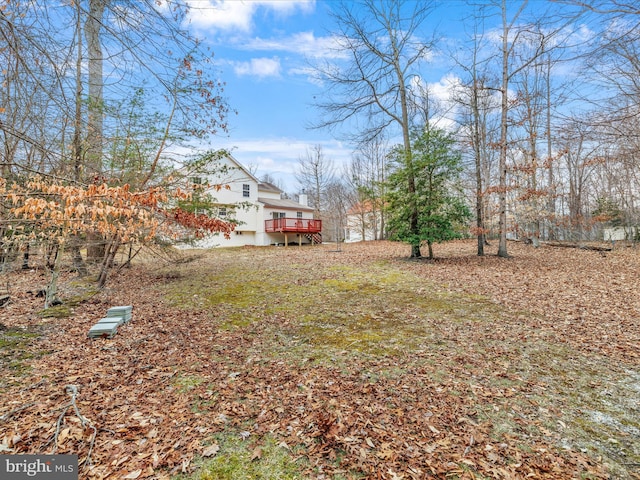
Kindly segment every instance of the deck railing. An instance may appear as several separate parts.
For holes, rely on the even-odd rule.
[[[265,233],[272,233],[279,232],[284,233],[319,233],[322,229],[322,221],[317,219],[294,218],[282,217],[284,218],[273,219],[265,221]]]

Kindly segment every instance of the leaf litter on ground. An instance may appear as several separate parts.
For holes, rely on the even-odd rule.
[[[475,257],[472,241],[438,245],[438,260],[406,260],[407,247],[387,242],[346,245],[337,253],[326,245],[313,248],[247,248],[214,250],[180,263],[143,262],[119,273],[104,291],[75,306],[70,319],[40,318],[36,301],[24,291],[42,274],[37,271],[11,273],[19,295],[0,313],[0,323],[29,336],[13,351],[21,368],[4,369],[1,377],[0,448],[6,453],[78,453],[82,467],[81,478],[168,478],[179,475],[191,478],[233,478],[206,476],[207,468],[246,447],[245,462],[267,463],[268,453],[280,444],[296,463],[273,462],[279,467],[260,478],[636,478],[640,456],[640,327],[640,294],[634,284],[640,262],[636,249],[620,249],[603,256],[598,252],[510,244],[512,258]],[[134,317],[113,339],[88,340],[85,332],[111,305],[134,304]],[[98,430],[95,436],[73,409],[61,411],[69,402],[68,385],[77,389],[76,410]]]

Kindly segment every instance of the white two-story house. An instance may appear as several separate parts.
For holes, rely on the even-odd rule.
[[[345,232],[344,237],[346,242],[356,242],[377,240],[385,238],[383,214],[380,207],[375,208],[371,202],[362,202],[354,205],[347,211]]]
[[[218,208],[218,214],[221,219],[235,219],[238,223],[230,239],[225,239],[223,235],[211,235],[197,242],[195,247],[204,248],[231,246],[240,246],[297,245],[321,243],[322,221],[313,218],[313,209],[308,206],[306,195],[300,195],[300,202],[281,198],[283,192],[274,185],[260,181],[235,159],[230,154],[221,160],[222,173],[205,179],[197,178],[197,182],[225,186],[219,190],[211,189],[207,192],[213,197]]]

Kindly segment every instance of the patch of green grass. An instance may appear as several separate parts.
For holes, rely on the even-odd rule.
[[[210,459],[202,459],[197,472],[190,476],[179,476],[174,478],[182,480],[295,480],[306,478],[299,463],[293,459],[291,452],[283,445],[278,443],[275,438],[268,436],[257,441],[243,440],[240,435],[227,433],[216,436],[214,440],[219,446],[219,451]]]
[[[71,316],[73,312],[71,305],[67,304],[63,304],[54,306],[44,309],[39,312],[39,316],[43,318],[67,318]]]
[[[100,292],[100,291],[97,287],[95,282],[83,279],[70,282],[70,287],[74,289],[75,293],[64,298],[62,302],[70,307],[75,307],[89,300]]]
[[[9,371],[13,375],[24,375],[30,368],[28,361],[44,353],[35,351],[29,347],[34,340],[40,336],[36,333],[18,329],[7,329],[0,332],[0,371]]]
[[[176,281],[163,287],[169,300],[175,305],[184,308],[206,307],[214,311],[220,329],[244,328],[273,316],[291,320],[290,326],[284,334],[277,333],[287,346],[281,353],[290,357],[314,357],[316,361],[326,360],[332,363],[336,353],[344,351],[382,356],[417,350],[438,342],[442,335],[439,325],[446,322],[467,323],[499,319],[501,315],[499,307],[481,297],[437,291],[434,287],[386,262],[379,262],[367,269],[345,265],[322,268],[317,265],[311,273],[305,265],[291,266],[284,273],[272,265],[256,269],[249,265],[220,268],[214,273],[209,272],[199,275],[176,276]],[[308,355],[310,346],[314,352]]]
[[[173,382],[176,387],[180,393],[185,393],[190,391],[201,385],[204,381],[201,377],[190,375],[180,375],[175,378]]]

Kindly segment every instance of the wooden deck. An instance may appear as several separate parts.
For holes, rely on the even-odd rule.
[[[311,234],[320,233],[322,229],[322,220],[314,219],[292,218],[282,217],[284,218],[273,219],[265,221],[265,233],[288,233]]]

